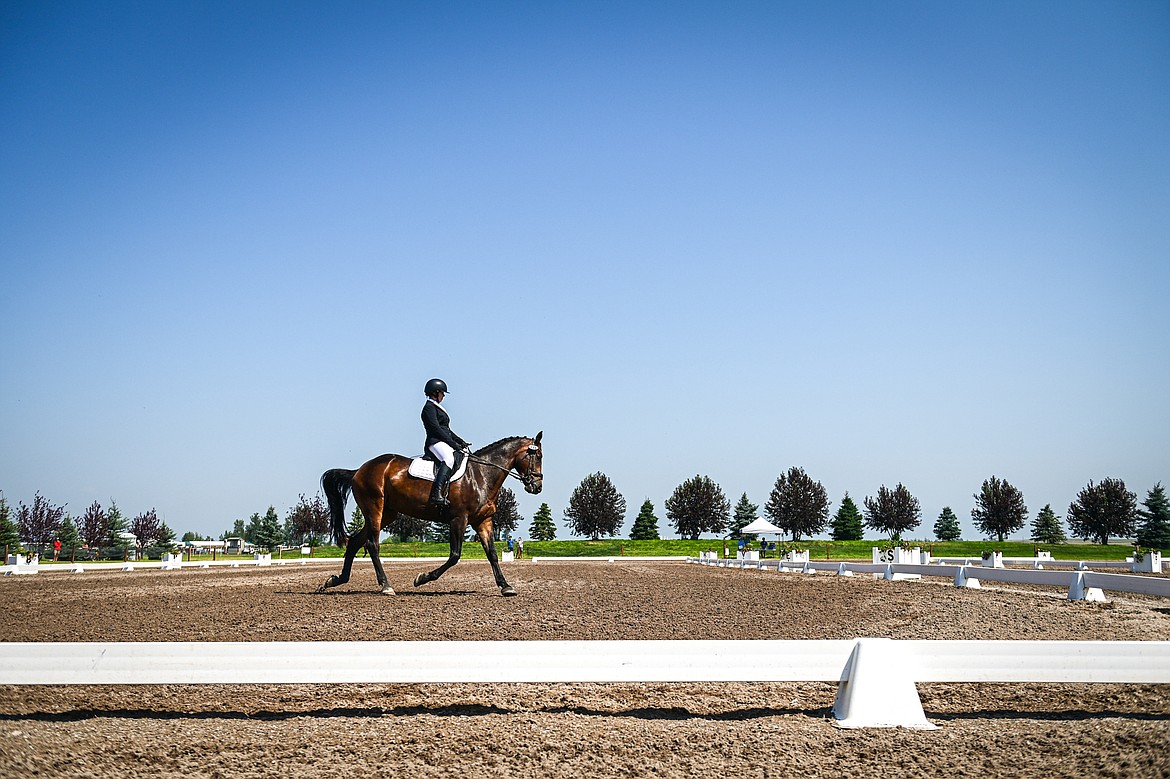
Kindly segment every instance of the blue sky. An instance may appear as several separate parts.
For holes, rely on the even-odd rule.
[[[710,475],[734,503],[743,492],[762,507],[777,476],[796,464],[826,486],[835,510],[846,490],[857,500],[902,481],[923,503],[922,538],[948,504],[975,538],[968,514],[981,481],[995,474],[1021,488],[1032,514],[1050,502],[1060,515],[1087,481],[1117,476],[1140,496],[1170,475],[1170,5],[1152,2],[615,3],[15,2],[0,5],[0,485],[13,506],[39,492],[78,516],[94,499],[133,515],[154,507],[174,530],[216,534],[273,504],[282,515],[332,467],[354,467],[383,452],[420,452],[422,384],[433,375],[447,380],[453,429],[476,445],[544,430],[546,489],[539,497],[517,492],[525,525],[543,501],[560,522],[571,491],[589,473],[605,471],[629,504],[624,534],[647,497],[669,533],[663,502],[688,477]]]

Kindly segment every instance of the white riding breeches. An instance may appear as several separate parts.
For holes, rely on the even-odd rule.
[[[448,444],[444,442],[436,442],[429,447],[429,451],[439,460],[446,464],[448,468],[454,469],[455,463],[455,453],[453,448]]]

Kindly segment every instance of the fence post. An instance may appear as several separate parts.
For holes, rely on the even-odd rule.
[[[1084,574],[1078,571],[1073,574],[1068,593],[1067,600],[1082,600],[1092,602],[1106,602],[1103,592],[1100,588],[1086,587],[1084,580]]]
[[[847,728],[882,727],[902,727],[927,730],[937,729],[926,718],[904,653],[891,638],[858,638],[843,673],[832,711],[838,727]]]
[[[977,578],[968,577],[966,573],[966,566],[959,566],[954,577],[954,587],[977,588],[982,588]]]

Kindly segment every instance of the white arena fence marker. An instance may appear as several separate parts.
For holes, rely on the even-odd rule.
[[[1050,641],[902,640],[864,638],[848,640],[447,641],[46,643],[0,642],[0,685],[306,684],[383,683],[838,682],[833,714],[841,727],[890,727],[929,728],[914,683],[999,682],[1170,684],[1170,641]]]
[[[806,568],[834,571],[839,575],[849,572],[873,574],[875,578],[893,579],[911,579],[930,576],[952,578],[955,587],[979,588],[981,580],[1021,584],[1054,586],[1068,588],[1068,600],[1105,601],[1104,591],[1120,592],[1170,598],[1170,578],[1099,572],[1082,569],[1067,571],[1041,569],[997,568],[974,565],[865,563],[843,562],[809,562],[800,567],[790,567],[781,562],[767,564],[762,561],[751,566],[782,571],[800,571]],[[696,562],[715,567],[742,567],[742,561],[688,558],[688,562]]]

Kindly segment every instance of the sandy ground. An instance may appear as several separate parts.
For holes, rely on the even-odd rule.
[[[1170,777],[1170,686],[1072,685],[918,685],[925,711],[939,731],[841,730],[831,723],[834,684],[399,685],[166,687],[0,687],[0,777],[260,777],[456,775],[463,776],[874,776],[1068,776]],[[1069,602],[1055,589],[1017,588],[955,589],[948,583],[737,571],[669,563],[513,563],[504,569],[521,596],[501,598],[485,562],[464,561],[439,581],[416,590],[410,584],[420,563],[391,563],[387,570],[399,596],[380,596],[368,561],[359,561],[353,582],[321,596],[314,592],[333,567],[55,574],[0,579],[0,638],[9,641],[167,640],[198,641],[497,639],[783,639],[860,637],[1170,640],[1170,601],[1117,596],[1108,603]]]

